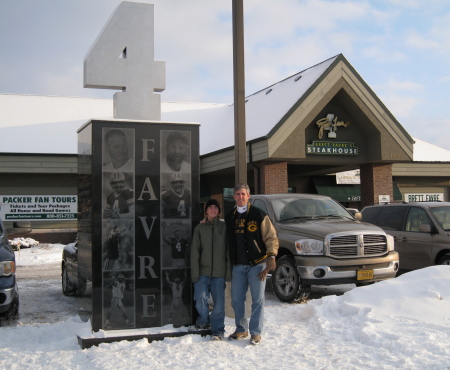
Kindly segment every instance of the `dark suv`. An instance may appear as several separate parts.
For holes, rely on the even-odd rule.
[[[6,234],[6,230],[1,220],[0,221],[0,321],[8,321],[17,318],[19,313],[19,295],[15,272],[15,254],[11,247]]]
[[[307,296],[311,285],[331,285],[352,283],[363,285],[395,277],[398,269],[398,253],[394,251],[393,238],[376,226],[358,221],[341,205],[330,197],[311,194],[280,194],[276,195],[251,195],[250,202],[267,213],[276,229],[280,247],[277,258],[277,265],[272,275],[272,285],[278,298],[283,301],[297,300]]]
[[[395,249],[399,254],[400,258],[400,270],[413,270],[434,265],[450,264],[450,202],[418,202],[416,203],[398,203],[367,206],[362,211],[362,220],[380,227],[394,237]]]

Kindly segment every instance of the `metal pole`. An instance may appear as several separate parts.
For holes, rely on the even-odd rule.
[[[246,145],[245,114],[245,82],[244,59],[244,27],[243,4],[243,0],[233,0],[233,60],[234,82],[234,119],[235,141],[235,183],[247,183]]]

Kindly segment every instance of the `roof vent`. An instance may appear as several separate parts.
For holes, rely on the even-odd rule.
[[[271,89],[270,89],[266,91],[266,95],[267,95],[273,90]]]
[[[298,76],[293,80],[296,82],[301,79],[302,76],[300,75]]]

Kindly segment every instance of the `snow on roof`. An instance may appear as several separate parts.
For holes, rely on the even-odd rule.
[[[112,119],[113,99],[0,94],[0,138],[2,136],[1,153],[70,154],[77,154],[77,130],[91,119]],[[249,141],[267,136],[270,132],[283,118],[288,111],[295,105],[338,57],[336,56],[274,84],[247,97],[245,106],[246,114],[246,140]],[[162,121],[179,122],[198,122],[200,126],[200,154],[203,155],[234,146],[234,104],[193,103],[189,102],[162,102],[161,107]],[[437,162],[450,162],[450,151],[418,139],[414,137],[414,161]]]
[[[274,127],[320,77],[332,63],[336,60],[336,56],[296,74],[247,97],[245,106],[246,120],[246,140],[249,141],[266,136]],[[229,105],[207,110],[186,112],[182,111],[162,113],[163,119],[169,121],[182,121],[197,122],[201,123],[200,134],[200,154],[203,155],[226,148],[234,146],[234,105]]]
[[[413,137],[415,141],[413,152],[413,162],[450,162],[450,151],[440,147],[417,138]]]

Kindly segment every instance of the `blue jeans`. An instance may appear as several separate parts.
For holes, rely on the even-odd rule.
[[[225,329],[224,327],[225,311],[225,278],[211,277],[201,275],[198,282],[194,283],[194,299],[196,302],[196,308],[199,315],[197,319],[196,324],[200,326],[211,324],[211,335],[218,335],[223,337]],[[213,310],[209,313],[208,299],[211,293],[214,304]]]
[[[258,274],[266,268],[265,262],[252,267],[249,265],[234,265],[232,271],[231,293],[232,305],[235,314],[236,332],[245,332],[249,330],[251,335],[261,335],[263,328],[264,320],[265,290],[266,280],[260,281]],[[245,304],[248,287],[250,287],[252,301],[250,323],[247,322]]]

